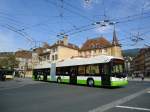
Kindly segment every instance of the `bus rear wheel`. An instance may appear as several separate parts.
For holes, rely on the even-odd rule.
[[[93,79],[89,79],[87,80],[87,84],[89,87],[93,87],[94,85],[94,80]]]

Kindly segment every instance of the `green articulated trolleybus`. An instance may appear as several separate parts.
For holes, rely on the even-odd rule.
[[[127,76],[124,71],[124,61],[123,59],[111,56],[107,56],[101,55],[103,56],[97,56],[89,58],[76,58],[68,59],[51,64],[47,64],[46,66],[39,67],[41,66],[35,68],[33,71],[33,78],[34,80],[49,81],[54,81],[59,83],[78,84],[82,85],[81,84],[89,86],[107,86],[111,87],[120,86],[124,86],[128,84],[127,77]]]

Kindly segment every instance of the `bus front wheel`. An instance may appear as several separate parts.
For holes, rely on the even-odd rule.
[[[89,79],[87,80],[87,84],[89,87],[93,87],[94,85],[94,80],[93,79]]]

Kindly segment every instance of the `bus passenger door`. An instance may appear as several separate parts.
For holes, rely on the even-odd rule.
[[[77,84],[77,67],[71,67],[70,70],[70,84]]]
[[[102,86],[110,86],[110,69],[109,64],[105,64],[100,66],[101,68],[101,82]]]

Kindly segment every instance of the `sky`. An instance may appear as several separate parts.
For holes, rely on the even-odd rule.
[[[117,35],[119,41],[122,46],[122,49],[126,49],[139,48],[150,46],[150,0],[0,0],[0,52],[4,52],[15,51],[23,49],[27,50],[31,50],[31,48],[41,46],[45,42],[49,43],[50,45],[57,41],[61,37],[57,35],[63,32],[68,36],[69,42],[77,45],[81,47],[87,39],[95,38],[103,36],[104,37],[111,42],[112,40],[112,35],[115,27]],[[116,23],[115,26],[107,24],[106,26],[103,26],[92,24],[96,22],[103,21],[108,20],[114,23]]]

